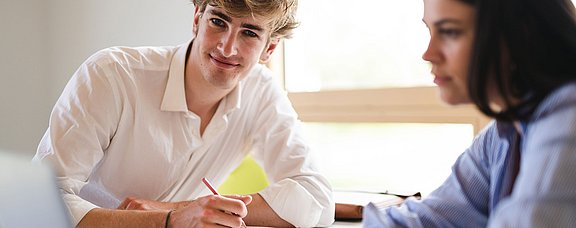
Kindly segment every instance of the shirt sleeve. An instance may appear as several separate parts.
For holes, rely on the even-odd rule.
[[[576,222],[576,168],[576,107],[570,105],[553,109],[527,126],[523,142],[520,170],[511,196],[501,201],[490,220],[489,227],[573,227]]]
[[[330,185],[328,181],[318,171],[308,146],[303,137],[297,115],[283,90],[279,87],[271,86],[264,88],[266,94],[263,100],[257,121],[258,128],[255,135],[255,148],[254,159],[260,163],[266,172],[271,184],[259,193],[279,216],[296,227],[307,227],[330,226],[334,221],[335,206]]]
[[[49,121],[49,127],[41,140],[34,158],[35,162],[48,162],[56,173],[58,185],[75,225],[92,209],[97,206],[83,199],[79,195],[81,188],[87,184],[88,178],[93,169],[103,157],[104,151],[108,146],[116,128],[116,121],[118,117],[116,101],[114,99],[116,91],[112,89],[110,82],[101,68],[95,63],[88,59],[75,73],[68,83],[53,109]]]
[[[392,207],[380,208],[371,203],[364,209],[364,227],[485,227],[488,221],[489,207],[490,177],[488,158],[484,151],[491,151],[486,147],[491,147],[493,139],[497,135],[495,124],[491,124],[475,138],[472,144],[457,160],[452,168],[452,172],[445,182],[437,189],[421,200],[409,199],[399,207]]]

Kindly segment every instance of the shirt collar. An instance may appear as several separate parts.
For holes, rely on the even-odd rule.
[[[529,123],[536,121],[543,118],[547,115],[555,112],[563,108],[570,107],[576,103],[576,96],[572,95],[576,92],[576,83],[569,83],[565,85],[558,88],[550,93],[547,97],[543,99],[535,110],[531,117],[528,121],[521,121],[516,123],[497,121],[497,128],[500,135],[501,136],[508,134],[513,130],[518,132],[522,135],[525,135]]]
[[[188,110],[186,99],[184,78],[185,72],[185,64],[188,51],[193,41],[192,39],[190,42],[178,46],[176,51],[171,60],[166,87],[161,105],[161,111],[174,111],[187,112]],[[243,82],[241,80],[238,85],[221,101],[225,104],[219,106],[224,108],[224,114],[228,114],[234,110],[240,108],[241,104],[241,94]]]
[[[507,138],[517,133],[521,135],[522,136],[524,136],[526,131],[527,125],[527,123],[523,121],[516,121],[512,122],[502,121],[496,121],[496,126],[498,133],[499,137],[503,139]]]
[[[168,78],[161,106],[161,111],[180,111],[184,112],[188,111],[185,95],[184,77],[186,57],[188,49],[191,45],[192,41],[177,47],[177,51],[172,57],[168,73]]]
[[[233,110],[238,109],[241,107],[241,94],[243,85],[243,81],[240,81],[238,84],[224,99],[226,102],[224,108],[225,114],[230,114]]]

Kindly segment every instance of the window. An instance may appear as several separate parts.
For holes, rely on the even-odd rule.
[[[348,1],[338,0],[316,0],[314,1],[300,1],[299,10],[299,17],[302,22],[295,34],[294,38],[286,42],[285,64],[286,79],[286,86],[289,91],[296,92],[345,89],[356,89],[407,86],[432,86],[428,65],[420,57],[427,44],[428,38],[428,32],[421,20],[422,8],[422,1],[409,1],[402,3],[378,0],[364,1],[360,4],[352,4]]]
[[[314,152],[313,154],[320,163],[320,169],[327,177],[335,189],[352,189],[382,191],[387,190],[400,192],[411,191],[419,191],[424,194],[428,194],[443,182],[450,172],[452,164],[456,158],[469,144],[472,139],[472,126],[468,124],[433,124],[411,123],[329,123],[307,122],[304,127]],[[452,140],[446,140],[447,135]]]
[[[321,171],[327,176],[335,189],[347,189],[419,191],[425,195],[441,184],[450,172],[451,165],[470,143],[473,137],[488,121],[471,106],[449,107],[439,100],[436,89],[431,82],[430,67],[421,57],[429,38],[427,29],[421,21],[423,8],[422,1],[401,1],[371,0],[356,4],[341,0],[299,1],[299,18],[302,22],[292,39],[286,40],[275,56],[270,66],[284,77],[285,87],[294,106],[305,125],[305,129],[314,151],[314,156],[319,157]]]

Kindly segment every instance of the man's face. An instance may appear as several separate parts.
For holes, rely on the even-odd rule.
[[[235,87],[240,80],[244,78],[252,67],[260,61],[266,62],[276,46],[277,42],[269,42],[269,37],[271,32],[268,24],[268,20],[257,15],[239,18],[230,16],[223,9],[214,6],[208,5],[203,13],[196,11],[194,19],[194,32],[196,36],[194,40],[190,55],[191,61],[188,63],[193,65],[198,69],[194,72],[200,73],[207,82],[216,87],[222,89],[229,89]]]

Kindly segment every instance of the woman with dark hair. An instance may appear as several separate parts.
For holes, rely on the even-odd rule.
[[[483,113],[496,119],[476,137],[471,145],[458,159],[454,165],[452,173],[440,187],[422,200],[407,200],[401,207],[381,208],[369,203],[364,212],[364,223],[366,227],[540,227],[576,227],[576,16],[574,6],[570,0],[424,0],[424,22],[430,30],[430,39],[428,48],[422,58],[431,63],[434,82],[438,85],[441,99],[451,105],[474,103]]]

